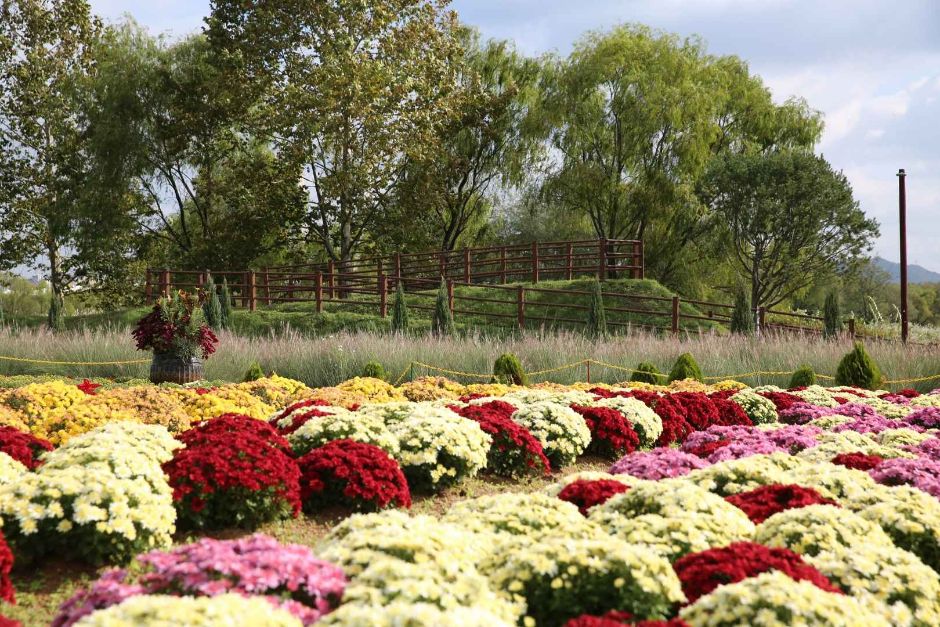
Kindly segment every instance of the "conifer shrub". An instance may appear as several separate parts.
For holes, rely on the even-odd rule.
[[[203,314],[207,325],[214,330],[217,331],[222,328],[222,308],[216,285],[211,275],[208,275],[204,288],[206,296],[202,306]]]
[[[594,340],[604,338],[607,334],[607,327],[606,316],[603,301],[601,285],[599,281],[595,280],[592,287],[591,297],[585,329],[585,333],[589,338]]]
[[[790,388],[804,387],[808,387],[816,384],[817,380],[814,370],[809,365],[803,364],[798,367],[792,374],[789,385]]]
[[[683,353],[676,361],[669,375],[669,382],[687,379],[693,379],[699,381],[703,381],[703,375],[697,363],[691,353]]]
[[[407,308],[405,294],[402,282],[400,280],[397,286],[393,303],[391,321],[391,331],[395,334],[406,334],[409,324],[409,316]]]
[[[434,314],[432,322],[432,332],[435,336],[442,337],[453,335],[454,331],[454,322],[449,302],[447,284],[444,278],[442,277],[435,304]]]
[[[751,306],[750,298],[745,289],[738,289],[736,295],[730,325],[730,329],[733,334],[746,335],[751,335],[754,331],[754,318]]]
[[[635,382],[642,382],[652,384],[661,384],[665,382],[666,378],[654,364],[644,361],[637,365],[635,371],[632,375],[630,381]]]
[[[243,382],[249,382],[258,380],[263,378],[266,376],[262,368],[258,362],[254,361],[250,365],[243,378]]]
[[[382,380],[386,380],[387,374],[382,364],[376,361],[370,361],[363,366],[362,377],[369,378],[373,378]]]
[[[856,342],[852,351],[844,356],[837,367],[836,382],[837,386],[850,386],[864,389],[875,390],[880,386],[882,379],[881,372],[877,365],[867,352],[862,342]]]
[[[232,328],[232,297],[230,289],[226,279],[224,277],[220,295],[219,293],[220,313],[220,327],[227,330]]]
[[[824,337],[831,339],[838,336],[841,332],[843,327],[841,317],[840,306],[838,296],[835,292],[830,292],[826,298],[824,306]]]
[[[495,360],[493,369],[494,381],[498,383],[509,385],[519,385],[523,386],[528,384],[527,377],[518,358],[514,355],[510,353],[505,353]]]

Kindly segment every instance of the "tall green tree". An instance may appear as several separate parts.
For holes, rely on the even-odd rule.
[[[526,121],[531,106],[537,96],[536,88],[540,67],[536,61],[519,54],[509,42],[492,40],[483,44],[477,31],[463,27],[459,33],[464,55],[457,60],[457,86],[450,118],[440,128],[437,138],[420,160],[410,161],[399,195],[400,207],[411,215],[428,215],[435,246],[444,251],[454,250],[461,243],[470,241],[485,228],[493,205],[493,194],[501,187],[520,184],[524,180],[531,154],[541,145],[532,133],[527,132]]]
[[[797,101],[776,107],[770,93],[739,59],[707,55],[702,41],[676,37],[633,24],[585,35],[567,59],[547,62],[543,75],[543,100],[533,115],[557,158],[542,186],[543,196],[573,212],[587,214],[597,238],[646,240],[649,275],[675,286],[700,252],[698,248],[715,230],[706,208],[694,194],[695,185],[713,156],[727,152],[760,151],[774,146],[813,145],[821,128],[817,115]]]
[[[239,0],[213,0],[208,25],[209,37],[228,76],[259,98],[255,119],[277,148],[278,154],[301,166],[307,204],[305,226],[331,259],[347,263],[369,237],[380,229],[408,159],[421,160],[442,126],[450,119],[451,97],[456,82],[454,62],[460,52],[455,15],[445,10],[447,0],[375,0],[371,2],[280,0],[249,4]]]
[[[121,229],[126,226],[119,211],[101,200],[106,199],[105,180],[91,165],[87,136],[89,122],[85,114],[89,85],[96,71],[92,52],[102,28],[84,0],[10,0],[0,3],[0,205],[0,269],[25,264],[41,270],[50,281],[52,312],[62,312],[64,294],[71,289],[90,289],[100,282],[103,275],[126,262],[127,247]]]
[[[700,185],[700,196],[725,229],[725,235],[731,261],[750,284],[752,306],[771,307],[811,286],[817,279],[828,276],[841,265],[850,265],[869,250],[878,232],[877,222],[866,217],[853,197],[851,186],[842,173],[834,171],[825,159],[804,151],[776,151],[765,154],[755,153],[729,154],[715,161]]]

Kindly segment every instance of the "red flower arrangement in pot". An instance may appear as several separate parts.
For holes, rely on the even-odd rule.
[[[139,320],[132,333],[138,350],[151,350],[154,355],[149,378],[154,383],[169,382],[183,384],[204,379],[203,361],[215,352],[218,339],[209,326],[198,319],[196,312],[201,311],[202,293],[191,294],[181,290],[176,294],[158,299],[151,312]]]

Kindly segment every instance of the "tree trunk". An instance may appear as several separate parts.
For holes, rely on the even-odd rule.
[[[52,295],[48,315],[47,323],[50,329],[54,330],[58,330],[62,329],[64,321],[64,293],[63,278],[61,268],[61,258],[54,238],[50,235],[47,239],[47,253],[50,270],[49,276],[51,292]]]

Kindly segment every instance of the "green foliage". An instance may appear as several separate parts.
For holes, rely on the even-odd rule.
[[[741,289],[736,291],[734,306],[730,323],[730,329],[733,334],[750,335],[754,333],[754,315],[751,305],[749,296],[747,290]]]
[[[266,376],[264,371],[258,362],[254,361],[249,367],[242,380],[244,382],[249,382],[258,380]]]
[[[203,312],[206,323],[214,330],[218,330],[222,328],[222,309],[215,282],[211,275],[208,275],[204,289],[206,295],[202,305]]]
[[[852,351],[844,356],[837,367],[835,384],[842,386],[850,386],[872,390],[878,389],[882,380],[881,372],[877,365],[872,359],[861,342],[856,342]]]
[[[804,364],[798,367],[793,373],[788,386],[789,388],[806,387],[816,384],[817,380],[815,372],[811,366]]]
[[[47,324],[48,328],[56,332],[63,331],[65,327],[64,322],[64,300],[61,294],[53,294],[51,296],[47,319]]]
[[[369,361],[363,368],[361,376],[374,378],[382,380],[387,380],[387,374],[382,364],[376,361]]]
[[[435,336],[442,337],[454,334],[454,322],[449,300],[448,289],[446,281],[442,278],[437,294],[432,322],[432,332]]]
[[[825,302],[823,315],[824,319],[824,337],[831,339],[837,337],[841,332],[843,328],[840,305],[838,296],[836,292],[830,292],[827,296]]]
[[[392,333],[401,335],[408,332],[409,322],[409,316],[403,284],[400,280],[397,286],[393,303],[391,321],[391,329]]]
[[[220,312],[219,322],[222,329],[228,330],[232,328],[232,297],[229,286],[227,282],[227,278],[223,278],[223,282],[220,294],[218,299],[220,307],[219,314]]]
[[[830,277],[837,268],[854,263],[869,249],[878,232],[877,222],[866,217],[853,197],[851,186],[843,173],[834,171],[826,160],[807,151],[776,151],[768,153],[747,153],[731,154],[713,161],[698,190],[700,199],[709,206],[729,242],[732,262],[752,287],[751,300],[753,306],[771,307],[806,289],[816,281]]]
[[[684,353],[678,357],[669,375],[669,382],[687,379],[693,379],[699,381],[703,381],[703,375],[697,363],[691,353]]]
[[[499,356],[494,363],[493,370],[493,378],[494,382],[510,385],[518,385],[523,386],[528,385],[528,380],[520,361],[514,354],[509,353],[505,353]]]
[[[652,384],[662,384],[666,382],[666,378],[654,364],[644,361],[637,365],[635,371],[632,375],[630,381],[635,382],[642,382]]]
[[[600,282],[595,280],[592,287],[591,297],[585,329],[585,334],[590,338],[595,340],[606,337],[608,332],[605,312],[602,294],[602,290]]]

